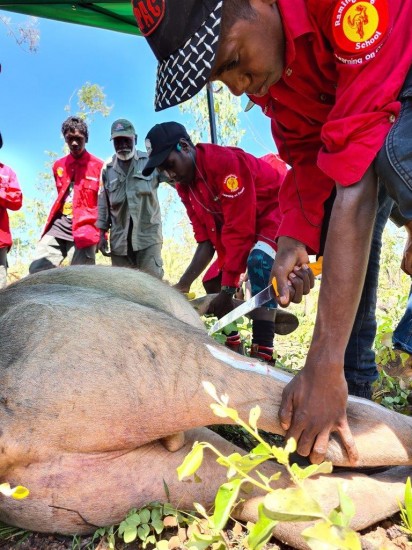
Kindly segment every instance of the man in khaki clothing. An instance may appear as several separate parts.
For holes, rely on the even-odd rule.
[[[110,255],[113,266],[137,268],[159,278],[163,277],[163,265],[161,256],[162,240],[161,216],[157,193],[157,188],[162,180],[157,171],[147,177],[141,175],[148,158],[148,154],[135,149],[137,138],[132,122],[120,118],[112,124],[111,132],[115,153],[112,158],[103,165],[99,195],[97,226],[100,230],[100,240],[97,247],[100,252],[107,256],[107,231],[110,231]]]

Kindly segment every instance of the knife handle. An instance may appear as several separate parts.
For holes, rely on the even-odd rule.
[[[312,262],[308,264],[309,268],[312,270],[313,274],[315,277],[321,274],[322,273],[323,257],[324,256],[320,256],[316,262]],[[272,280],[272,284],[276,296],[279,296],[277,282],[275,276]]]

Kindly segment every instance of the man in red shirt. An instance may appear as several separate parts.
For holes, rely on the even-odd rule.
[[[68,155],[56,161],[52,167],[58,195],[51,209],[40,240],[37,245],[34,259],[29,268],[30,273],[59,266],[66,256],[72,265],[81,264],[95,264],[95,253],[100,234],[96,227],[98,194],[100,177],[103,161],[92,155],[85,149],[88,138],[88,129],[86,123],[78,117],[70,117],[62,124],[62,134],[70,151]]]
[[[209,0],[176,2],[169,0],[151,10],[148,17],[142,15],[142,2],[137,3],[134,9],[138,23],[159,61],[156,100],[157,110],[188,100],[209,80],[222,80],[236,96],[247,93],[272,120],[272,132],[282,158],[292,166],[279,194],[282,218],[277,235],[278,252],[272,273],[278,280],[281,305],[287,306],[292,296],[288,280],[294,268],[307,263],[308,253],[318,251],[325,201],[336,191],[324,254],[323,276],[314,335],[304,368],[285,389],[280,410],[280,419],[287,433],[298,441],[298,452],[317,462],[323,459],[331,431],[339,434],[353,463],[358,456],[346,419],[347,385],[344,377],[345,351],[352,326],[356,332],[366,319],[366,336],[363,342],[356,339],[349,354],[356,362],[345,375],[359,395],[370,393],[370,382],[377,376],[370,358],[375,325],[374,316],[381,232],[392,203],[382,188],[377,217],[378,193],[376,169],[407,220],[412,219],[411,167],[407,164],[411,149],[410,99],[412,92],[410,22],[412,18],[412,0]],[[401,140],[409,146],[398,155],[396,149]],[[365,274],[367,284],[361,297]],[[372,236],[375,217],[376,223],[374,241]]]
[[[16,175],[12,169],[0,162],[0,289],[6,286],[7,278],[7,254],[12,245],[12,238],[10,230],[9,221],[7,210],[18,211],[22,206],[22,195]]]
[[[184,126],[174,121],[155,125],[147,135],[146,142],[151,150],[148,161],[142,172],[144,176],[149,176],[155,168],[168,174],[186,208],[198,246],[191,262],[175,287],[184,292],[189,292],[192,283],[208,266],[216,250],[219,269],[221,273],[220,291],[210,304],[209,311],[219,318],[233,309],[232,300],[241,277],[247,267],[253,295],[266,287],[275,255],[275,244],[274,239],[279,222],[278,191],[287,171],[286,164],[278,160],[275,168],[263,159],[258,159],[238,148],[206,144],[198,144],[194,146]],[[253,324],[251,355],[267,361],[272,361],[275,326],[274,320],[254,319]],[[273,301],[265,305],[270,308],[275,308],[277,304]],[[232,334],[233,341],[240,336]],[[229,340],[228,345],[237,343]]]

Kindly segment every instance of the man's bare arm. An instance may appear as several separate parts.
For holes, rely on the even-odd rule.
[[[294,437],[298,442],[298,452],[316,462],[323,461],[331,432],[337,432],[340,436],[352,463],[356,463],[357,453],[346,418],[347,386],[344,377],[344,356],[360,299],[370,252],[372,234],[377,208],[377,180],[372,166],[359,183],[348,187],[337,186],[337,196],[334,204],[328,232],[324,256],[322,280],[316,322],[312,341],[304,368],[285,389],[279,413],[281,422],[289,437]]]

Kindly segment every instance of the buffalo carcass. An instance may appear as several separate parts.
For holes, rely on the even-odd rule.
[[[282,434],[277,416],[282,390],[290,377],[285,373],[231,352],[208,337],[196,313],[178,292],[149,275],[131,270],[100,267],[70,267],[45,271],[28,277],[0,291],[0,480],[30,488],[30,498],[20,502],[4,499],[0,500],[0,520],[31,530],[72,534],[93,532],[97,527],[120,522],[131,508],[166,499],[164,482],[168,487],[172,504],[182,509],[191,509],[194,501],[210,506],[217,488],[225,479],[225,474],[212,455],[206,455],[201,471],[202,484],[177,481],[176,469],[195,440],[210,440],[225,453],[233,452],[234,446],[203,427],[228,420],[216,418],[210,408],[211,399],[203,390],[202,381],[212,381],[219,394],[228,393],[231,405],[245,418],[256,403],[262,408],[261,429]],[[366,400],[349,398],[348,416],[360,455],[360,466],[408,465],[412,463],[411,419],[389,411]],[[308,481],[312,493],[327,509],[337,504],[337,482],[345,479],[347,490],[358,507],[352,526],[361,529],[395,512],[403,495],[403,484],[410,470],[402,466],[371,476],[353,472],[335,474]],[[275,534],[297,548],[306,548],[300,535],[302,524],[280,524]],[[241,519],[256,520],[259,495],[254,494],[236,512]],[[337,440],[331,440],[328,457],[336,465],[347,466],[347,456]],[[268,463],[261,468],[268,473],[276,467]],[[288,480],[285,474],[280,482],[287,486]]]

